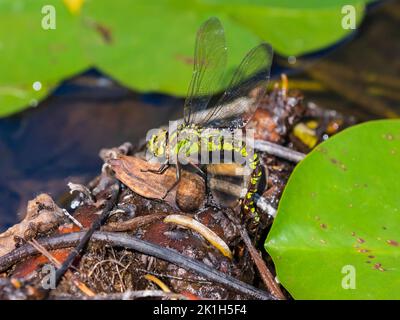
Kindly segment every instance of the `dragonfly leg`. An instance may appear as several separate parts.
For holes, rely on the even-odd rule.
[[[179,162],[177,162],[176,167],[176,179],[174,183],[166,192],[162,198],[163,200],[167,196],[169,192],[177,186],[180,181],[181,177],[181,168],[179,164]]]
[[[162,174],[168,169],[170,165],[169,164],[167,159],[158,169],[141,169],[141,172],[149,172],[157,174]]]

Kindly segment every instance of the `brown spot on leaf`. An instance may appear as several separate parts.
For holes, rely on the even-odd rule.
[[[376,257],[372,255],[369,255],[368,258],[373,259]]]
[[[331,158],[330,161],[340,169],[344,171],[348,170],[347,169],[347,168],[344,163],[343,164],[340,160],[333,158]]]
[[[392,134],[388,133],[384,135],[384,137],[385,139],[390,141],[394,139],[394,136]]]
[[[319,147],[315,148],[317,151],[322,153],[323,154],[327,154],[328,152],[328,150],[324,147],[317,146]]]
[[[194,60],[192,56],[187,56],[179,54],[178,53],[175,57],[177,60],[182,62],[188,65],[192,65],[194,64]]]
[[[370,251],[371,250],[365,249],[359,248],[361,249],[356,250],[361,253],[366,253]]]
[[[398,247],[400,245],[399,242],[398,242],[394,240],[387,240],[387,242],[389,245]]]
[[[357,241],[360,243],[364,243],[365,241],[365,240],[361,238],[357,238]]]
[[[320,227],[323,229],[327,229],[328,226],[326,224],[322,223],[321,225],[320,223]]]
[[[112,33],[110,28],[102,23],[95,21],[91,19],[86,19],[85,21],[87,25],[98,33],[101,37],[105,44],[111,44],[113,41]]]
[[[384,271],[386,270],[383,268],[381,263],[377,263],[372,267],[376,270],[378,270],[383,272]]]

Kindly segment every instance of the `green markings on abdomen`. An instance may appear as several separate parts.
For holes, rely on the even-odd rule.
[[[243,201],[243,208],[246,214],[251,214],[254,218],[255,222],[259,222],[260,218],[256,209],[254,197],[255,193],[257,193],[259,184],[261,180],[262,174],[262,168],[257,154],[255,152],[253,158],[249,163],[249,166],[252,171],[246,195]]]

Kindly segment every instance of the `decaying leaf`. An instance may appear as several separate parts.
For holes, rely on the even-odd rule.
[[[55,228],[60,222],[63,215],[62,209],[58,207],[50,196],[46,194],[40,194],[34,199],[28,202],[26,214],[25,218],[19,223],[11,227],[6,231],[0,235],[0,256],[4,255],[11,251],[15,248],[15,238],[33,238],[38,232],[43,233]]]

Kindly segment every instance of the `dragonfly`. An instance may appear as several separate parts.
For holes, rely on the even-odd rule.
[[[261,43],[248,52],[235,71],[231,80],[222,94],[216,95],[221,86],[224,76],[227,63],[227,49],[224,29],[219,19],[214,17],[202,24],[197,33],[195,48],[193,72],[183,110],[183,122],[171,132],[164,128],[151,136],[147,144],[147,150],[152,157],[165,159],[158,169],[147,170],[161,175],[171,164],[171,157],[179,155],[192,156],[204,152],[231,152],[239,154],[247,160],[246,165],[250,172],[247,190],[241,202],[246,213],[255,219],[259,219],[254,200],[263,171],[257,153],[250,152],[250,148],[243,139],[228,139],[226,134],[220,134],[227,131],[242,130],[256,109],[265,93],[270,74],[273,53],[271,45],[265,43]],[[251,103],[239,103],[229,106],[238,99],[249,95],[257,87],[257,94]],[[166,195],[178,184],[181,176],[181,162],[179,159],[173,163],[176,167],[176,183],[167,191]],[[201,161],[187,161],[201,173]]]

